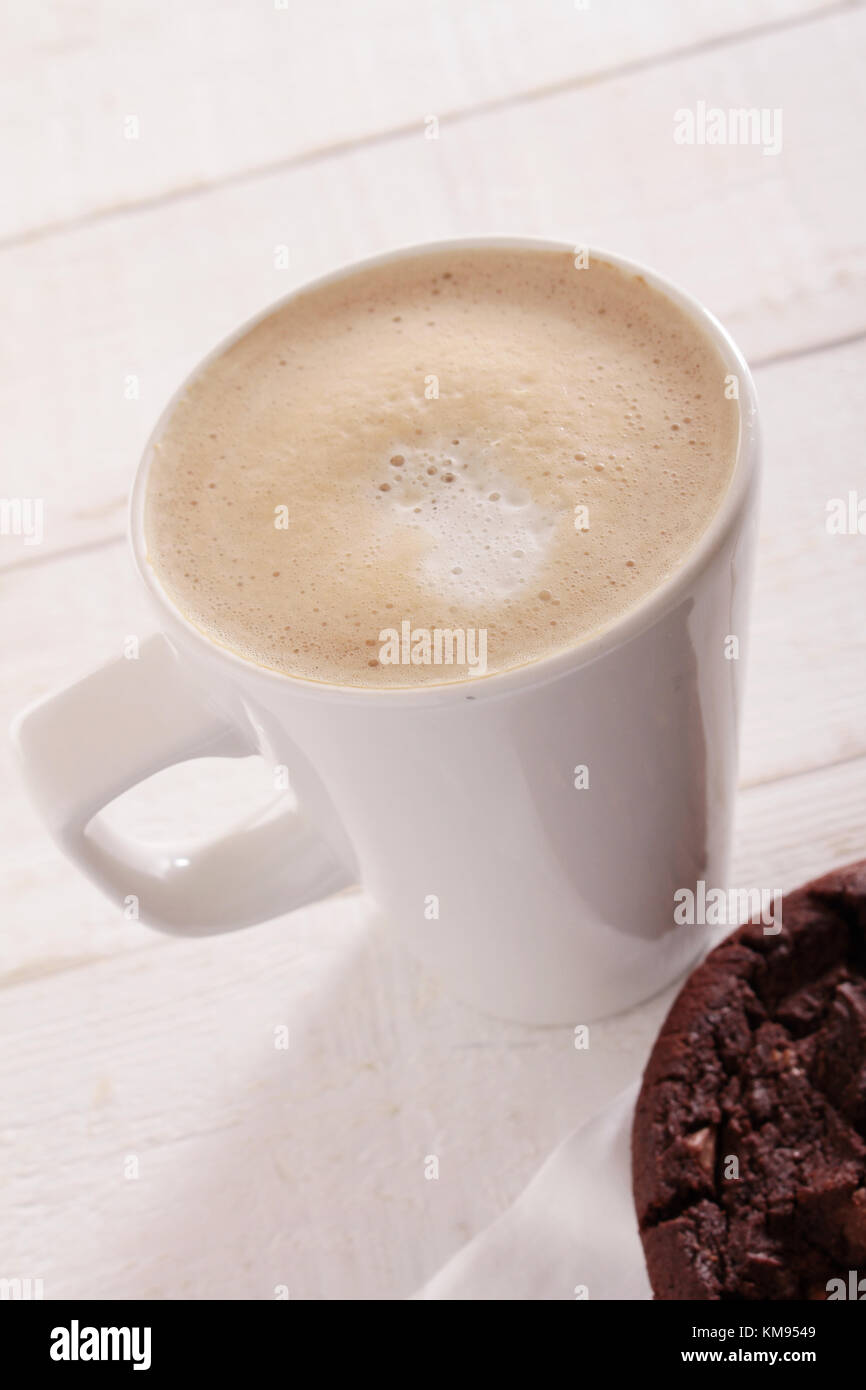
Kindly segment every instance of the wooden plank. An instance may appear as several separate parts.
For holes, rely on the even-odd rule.
[[[735,56],[715,50],[639,74],[441,126],[439,140],[426,141],[421,132],[254,181],[89,226],[0,254],[0,289],[6,305],[0,359],[3,496],[44,499],[46,535],[38,551],[15,536],[0,536],[0,565],[11,565],[120,534],[125,522],[125,499],[138,456],[161,406],[199,358],[244,319],[294,286],[342,263],[392,246],[486,230],[551,235],[606,245],[655,265],[704,298],[756,357],[805,347],[866,328],[866,229],[861,182],[850,171],[866,164],[866,127],[849,116],[858,107],[866,42],[866,11],[810,25],[808,45],[793,30],[737,44]],[[673,112],[701,100],[737,107],[763,101],[788,113],[783,150],[775,159],[754,147],[685,147],[673,141]],[[274,248],[285,244],[291,250],[288,270],[275,269]]]
[[[463,109],[502,102],[520,93],[587,79],[731,36],[839,7],[830,0],[730,0],[722,7],[695,6],[684,0],[648,7],[640,0],[619,0],[619,4],[576,4],[571,0],[538,0],[530,7],[499,4],[497,0],[439,0],[433,5],[407,7],[402,0],[380,0],[360,7],[345,0],[266,0],[253,6],[234,0],[187,0],[180,15],[176,6],[139,0],[108,6],[90,3],[7,6],[0,72],[4,131],[3,183],[16,194],[3,202],[0,237],[234,178],[401,128],[420,127],[429,113],[444,118]]]
[[[0,1245],[6,1277],[42,1277],[47,1297],[269,1298],[284,1284],[293,1298],[400,1298],[410,1294],[468,1239],[511,1202],[555,1143],[637,1076],[673,991],[628,1015],[592,1027],[589,1051],[575,1051],[571,1029],[534,1030],[487,1020],[443,997],[437,986],[402,957],[357,899],[345,898],[336,911],[320,909],[238,936],[184,943],[9,987],[3,993],[5,1046],[0,1054],[4,1123],[0,1136]],[[866,841],[866,759],[749,791],[742,800],[734,883],[785,888],[863,852]],[[439,1180],[424,1180],[428,1155],[439,1157]],[[275,1048],[276,1028],[288,1026],[288,1050]]]
[[[828,502],[847,501],[852,490],[866,503],[862,441],[866,432],[866,399],[862,387],[866,366],[866,338],[853,344],[766,367],[756,373],[765,439],[765,464],[741,766],[744,783],[766,781],[866,753],[866,716],[862,694],[866,688],[866,628],[863,621],[863,600],[866,593],[866,515],[863,534],[833,534],[828,531]]]

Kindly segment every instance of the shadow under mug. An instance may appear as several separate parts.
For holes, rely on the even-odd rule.
[[[118,659],[18,716],[13,732],[34,801],[62,849],[120,904],[135,895],[143,921],[180,935],[221,932],[268,919],[360,883],[407,945],[463,999],[496,1015],[536,1023],[582,1023],[632,1006],[670,983],[700,955],[707,930],[673,923],[676,891],[725,883],[735,791],[744,640],[755,537],[759,439],[754,385],[745,361],[721,325],[695,301],[649,270],[606,252],[590,254],[638,275],[678,304],[715,344],[739,391],[740,435],[732,482],[709,527],[673,575],[612,625],[576,646],[519,668],[441,686],[368,690],[317,683],[257,667],[205,637],[170,602],[146,558],[142,515],[149,460],[174,401],[158,421],[139,468],[130,507],[133,557],[155,606],[158,632],[141,644],[139,660]],[[254,755],[287,769],[299,810],[278,804],[212,844],[164,848],[118,836],[99,813],[109,802],[156,771],[191,758]],[[320,286],[363,269],[436,250],[500,247],[571,252],[563,243],[516,238],[482,238],[410,248],[370,260],[316,282]],[[575,769],[588,768],[589,786],[576,786]],[[739,639],[740,659],[730,659],[730,636]]]

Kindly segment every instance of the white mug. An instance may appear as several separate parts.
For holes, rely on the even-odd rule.
[[[463,999],[497,1015],[535,1023],[582,1023],[626,1008],[657,992],[691,964],[702,949],[701,928],[674,925],[674,894],[680,888],[725,884],[736,779],[743,648],[756,525],[758,435],[755,390],[748,368],[730,337],[702,306],[648,269],[600,251],[597,256],[643,277],[682,307],[716,345],[739,392],[741,426],[737,462],[728,492],[704,535],[671,577],[613,624],[587,640],[519,668],[441,686],[369,690],[318,683],[260,668],[205,637],[172,605],[146,558],[142,518],[149,460],[174,400],[158,422],[139,468],[131,502],[131,543],[138,568],[153,601],[159,632],[142,643],[138,660],[119,659],[25,711],[14,730],[30,792],[58,843],[99,886],[120,903],[135,895],[143,921],[180,935],[219,932],[263,921],[353,885],[362,885],[409,947]],[[270,807],[257,822],[204,847],[163,849],[117,836],[98,814],[112,799],[160,769],[195,757],[252,755],[286,767],[300,810]],[[560,243],[495,237],[438,244],[436,249],[500,246],[569,250]],[[419,246],[366,261],[363,269],[434,249]],[[323,285],[360,269],[355,266],[316,282]]]

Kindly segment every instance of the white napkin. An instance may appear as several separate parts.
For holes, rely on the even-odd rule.
[[[652,1298],[636,1223],[631,1186],[630,1131],[638,1088],[637,1083],[615,1099],[605,1110],[574,1132],[553,1152],[514,1204],[448,1262],[414,1297],[425,1300],[635,1300]]]

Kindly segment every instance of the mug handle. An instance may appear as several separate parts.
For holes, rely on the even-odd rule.
[[[117,796],[161,769],[200,757],[244,757],[259,750],[223,717],[212,710],[184,677],[174,651],[161,635],[144,640],[137,659],[118,659],[66,689],[31,706],[14,723],[12,732],[32,799],[61,847],[106,894],[124,907],[137,898],[138,916],[151,925],[175,934],[204,935],[258,923],[320,899],[356,882],[354,875],[303,816],[294,810],[273,813],[274,803],[223,838],[184,850],[151,845],[115,833],[97,814]]]

